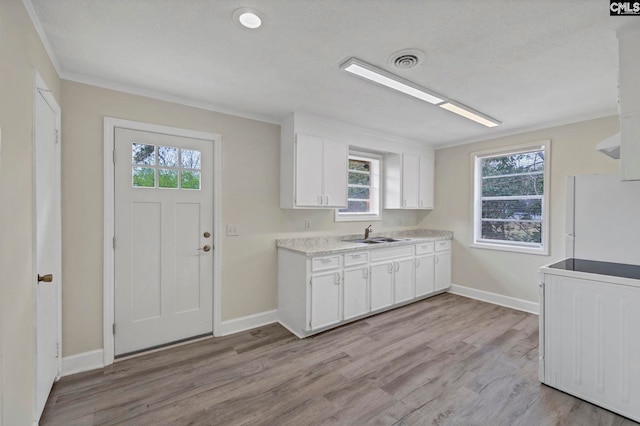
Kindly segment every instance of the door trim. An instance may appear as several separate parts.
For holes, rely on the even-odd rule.
[[[36,113],[36,105],[38,96],[42,96],[55,115],[55,126],[58,133],[58,142],[60,145],[62,141],[61,132],[61,109],[53,94],[36,68],[33,68],[33,109],[32,132],[33,162],[34,166],[32,174],[33,178],[32,198],[36,193],[36,171],[35,167],[36,157],[36,123],[37,118]],[[32,238],[32,268],[33,310],[33,316],[34,326],[37,325],[37,306],[36,302],[38,267],[37,244],[37,216],[34,209],[32,220],[33,233]],[[62,296],[61,291],[62,285],[57,285],[57,332],[58,352],[56,382],[60,377],[62,366]],[[37,331],[34,335],[33,356],[34,368],[37,362]],[[34,376],[34,388],[33,409],[35,414],[37,402],[36,394],[37,390],[37,376]],[[57,185],[59,200],[61,204],[61,176],[59,173]],[[61,174],[61,149],[59,149],[57,155],[58,169]],[[36,200],[33,198],[33,206],[36,207]],[[59,282],[62,283],[62,277],[60,273]],[[34,417],[34,424],[37,422]]]
[[[222,146],[221,135],[217,134],[190,130],[108,117],[104,117],[104,198],[103,265],[103,348],[104,366],[114,363],[115,345],[115,340],[112,329],[115,320],[114,313],[115,305],[114,301],[115,291],[115,254],[113,244],[113,238],[115,234],[115,172],[113,157],[116,127],[134,130],[152,132],[182,137],[211,141],[214,145],[214,153],[213,176],[214,180],[213,211],[213,269],[213,336],[220,336],[221,310],[221,265],[220,242],[221,204]]]

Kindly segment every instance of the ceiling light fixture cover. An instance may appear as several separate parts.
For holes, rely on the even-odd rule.
[[[362,78],[401,92],[432,104],[439,104],[447,98],[432,91],[396,75],[359,60],[355,58],[351,58],[345,62],[340,67],[341,69]]]
[[[449,111],[488,127],[495,127],[501,124],[501,122],[480,112],[469,107],[452,100],[449,100],[445,102],[437,105]]]
[[[243,7],[235,10],[232,15],[234,22],[239,25],[243,28],[254,30],[260,28],[263,24],[265,22],[265,18],[263,13],[257,10],[250,8]]]

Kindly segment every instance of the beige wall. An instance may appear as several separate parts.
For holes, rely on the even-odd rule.
[[[453,255],[453,283],[464,286],[538,303],[538,290],[537,271],[539,267],[564,257],[565,177],[571,175],[618,172],[618,162],[595,151],[595,144],[619,131],[618,117],[607,117],[483,142],[436,150],[436,208],[420,223],[423,227],[453,230],[454,234]],[[471,200],[470,153],[487,149],[517,145],[545,139],[551,139],[550,250],[550,256],[544,256],[480,249],[468,247],[472,237],[471,220]]]
[[[222,224],[239,224],[240,236],[221,238],[222,274],[222,319],[226,320],[271,310],[277,308],[277,265],[275,239],[330,232],[339,233],[362,232],[367,223],[333,223],[333,211],[297,211],[279,209],[279,158],[280,126],[184,106],[63,80],[62,97],[63,119],[62,183],[63,199],[63,269],[65,280],[63,290],[63,356],[102,348],[103,172],[103,117],[105,116],[222,134]],[[377,230],[398,229],[415,226],[421,218],[417,212],[384,212],[383,222],[376,226]],[[303,233],[305,219],[311,219],[312,232]]]
[[[60,101],[60,81],[20,0],[1,0],[0,6],[0,125],[2,136],[0,147],[0,307],[1,363],[2,425],[23,425],[32,424],[34,387],[33,362],[34,341],[33,326],[33,287],[34,283],[33,266],[33,143],[32,139],[33,117],[33,67],[38,70],[58,101]]]

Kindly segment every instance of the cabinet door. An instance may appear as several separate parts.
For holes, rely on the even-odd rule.
[[[409,257],[408,259],[396,260],[394,263],[394,303],[398,303],[413,299],[415,298],[414,277],[414,259]]]
[[[301,134],[296,135],[296,171],[295,176],[296,200],[295,204],[298,206],[319,206],[323,201],[323,140],[317,137]]]
[[[443,290],[449,288],[451,283],[451,251],[435,253],[435,291]]]
[[[313,275],[311,281],[311,328],[316,329],[331,325],[341,321],[341,312],[340,308],[341,304],[341,279],[340,272],[334,272],[332,273]]]
[[[434,203],[434,162],[433,157],[421,157],[419,159],[419,201],[418,199],[419,208],[429,209],[433,209]]]
[[[415,155],[403,154],[402,177],[402,208],[418,208],[418,192],[419,170],[419,157]]]
[[[386,263],[376,264],[371,266],[371,284],[370,288],[371,300],[370,306],[372,311],[393,305],[393,278],[394,266],[393,262],[384,262]]]
[[[344,271],[344,277],[343,290],[344,294],[343,303],[343,312],[345,320],[353,318],[366,313],[369,311],[368,295],[369,267],[365,265],[357,268],[349,269]]]
[[[434,271],[434,257],[433,253],[428,255],[415,257],[415,279],[416,297],[423,296],[435,292]]]
[[[347,207],[348,160],[348,148],[346,144],[325,139],[324,143],[323,160],[324,164],[323,175],[324,177],[323,206],[338,207]]]

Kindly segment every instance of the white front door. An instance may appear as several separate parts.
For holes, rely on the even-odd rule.
[[[34,144],[35,142],[35,195],[34,204],[36,220],[35,225],[36,242],[35,273],[35,319],[36,323],[35,394],[34,421],[39,421],[53,383],[59,373],[59,303],[61,280],[61,245],[60,148],[59,137],[60,109],[50,92],[45,87],[42,81],[36,76]]]
[[[121,355],[193,337],[212,333],[213,253],[213,173],[214,147],[211,141],[119,128],[115,128],[115,355]]]

